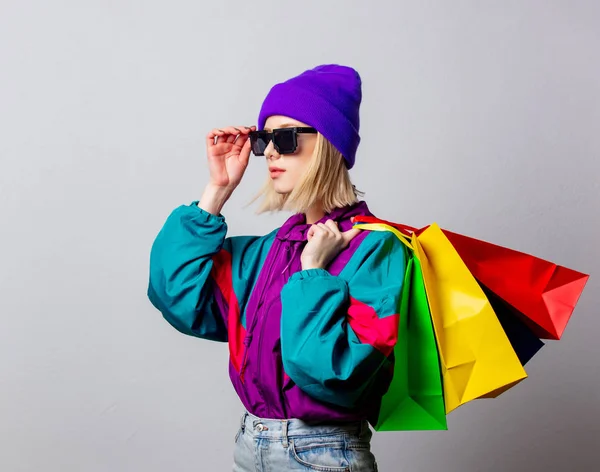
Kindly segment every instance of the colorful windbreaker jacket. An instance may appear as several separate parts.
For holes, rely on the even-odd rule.
[[[301,270],[300,256],[307,240],[308,225],[303,214],[293,215],[279,228],[264,236],[244,236],[226,237],[227,227],[224,217],[213,215],[201,209],[194,203],[176,208],[170,215],[153,243],[150,258],[149,299],[171,325],[182,333],[215,341],[228,342],[230,355],[229,370],[231,381],[243,404],[249,412],[259,417],[283,419],[298,418],[307,421],[349,421],[364,419],[374,423],[378,415],[382,396],[388,389],[393,371],[393,352],[398,332],[400,296],[406,268],[406,254],[403,244],[390,232],[362,232],[324,269]],[[319,222],[334,219],[342,232],[352,228],[351,216],[371,215],[364,201],[354,205],[334,210]]]

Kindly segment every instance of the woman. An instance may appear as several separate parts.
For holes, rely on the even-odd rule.
[[[212,130],[206,138],[210,180],[199,202],[178,207],[169,216],[151,248],[149,298],[173,327],[186,334],[229,343],[231,380],[246,410],[235,440],[234,471],[374,471],[377,466],[370,449],[370,423],[376,422],[381,398],[391,381],[401,288],[406,267],[404,246],[388,232],[361,232],[352,228],[352,216],[371,214],[350,181],[348,170],[353,166],[359,141],[359,108],[362,97],[360,75],[352,68],[336,65],[322,65],[271,88],[259,113],[258,127],[230,127]],[[227,227],[221,209],[243,177],[251,153],[265,156],[270,175],[263,191],[262,211],[291,210],[295,212],[281,227],[264,236],[226,237]]]

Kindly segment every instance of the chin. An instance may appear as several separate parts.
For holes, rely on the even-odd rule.
[[[285,195],[291,193],[291,192],[293,189],[287,187],[289,186],[278,185],[275,182],[274,188],[275,192],[281,195]]]

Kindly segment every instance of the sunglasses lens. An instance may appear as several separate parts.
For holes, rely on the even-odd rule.
[[[295,152],[296,148],[296,138],[295,131],[290,129],[280,129],[274,131],[274,143],[278,149],[279,154],[289,154]]]
[[[252,151],[256,156],[260,156],[264,155],[264,152],[270,141],[269,133],[262,131],[256,131],[251,133],[250,132],[250,136]]]

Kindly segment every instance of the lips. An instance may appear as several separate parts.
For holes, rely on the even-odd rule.
[[[272,167],[274,168],[269,168],[269,170],[271,178],[274,178],[284,173],[285,171],[285,170],[278,168]]]

